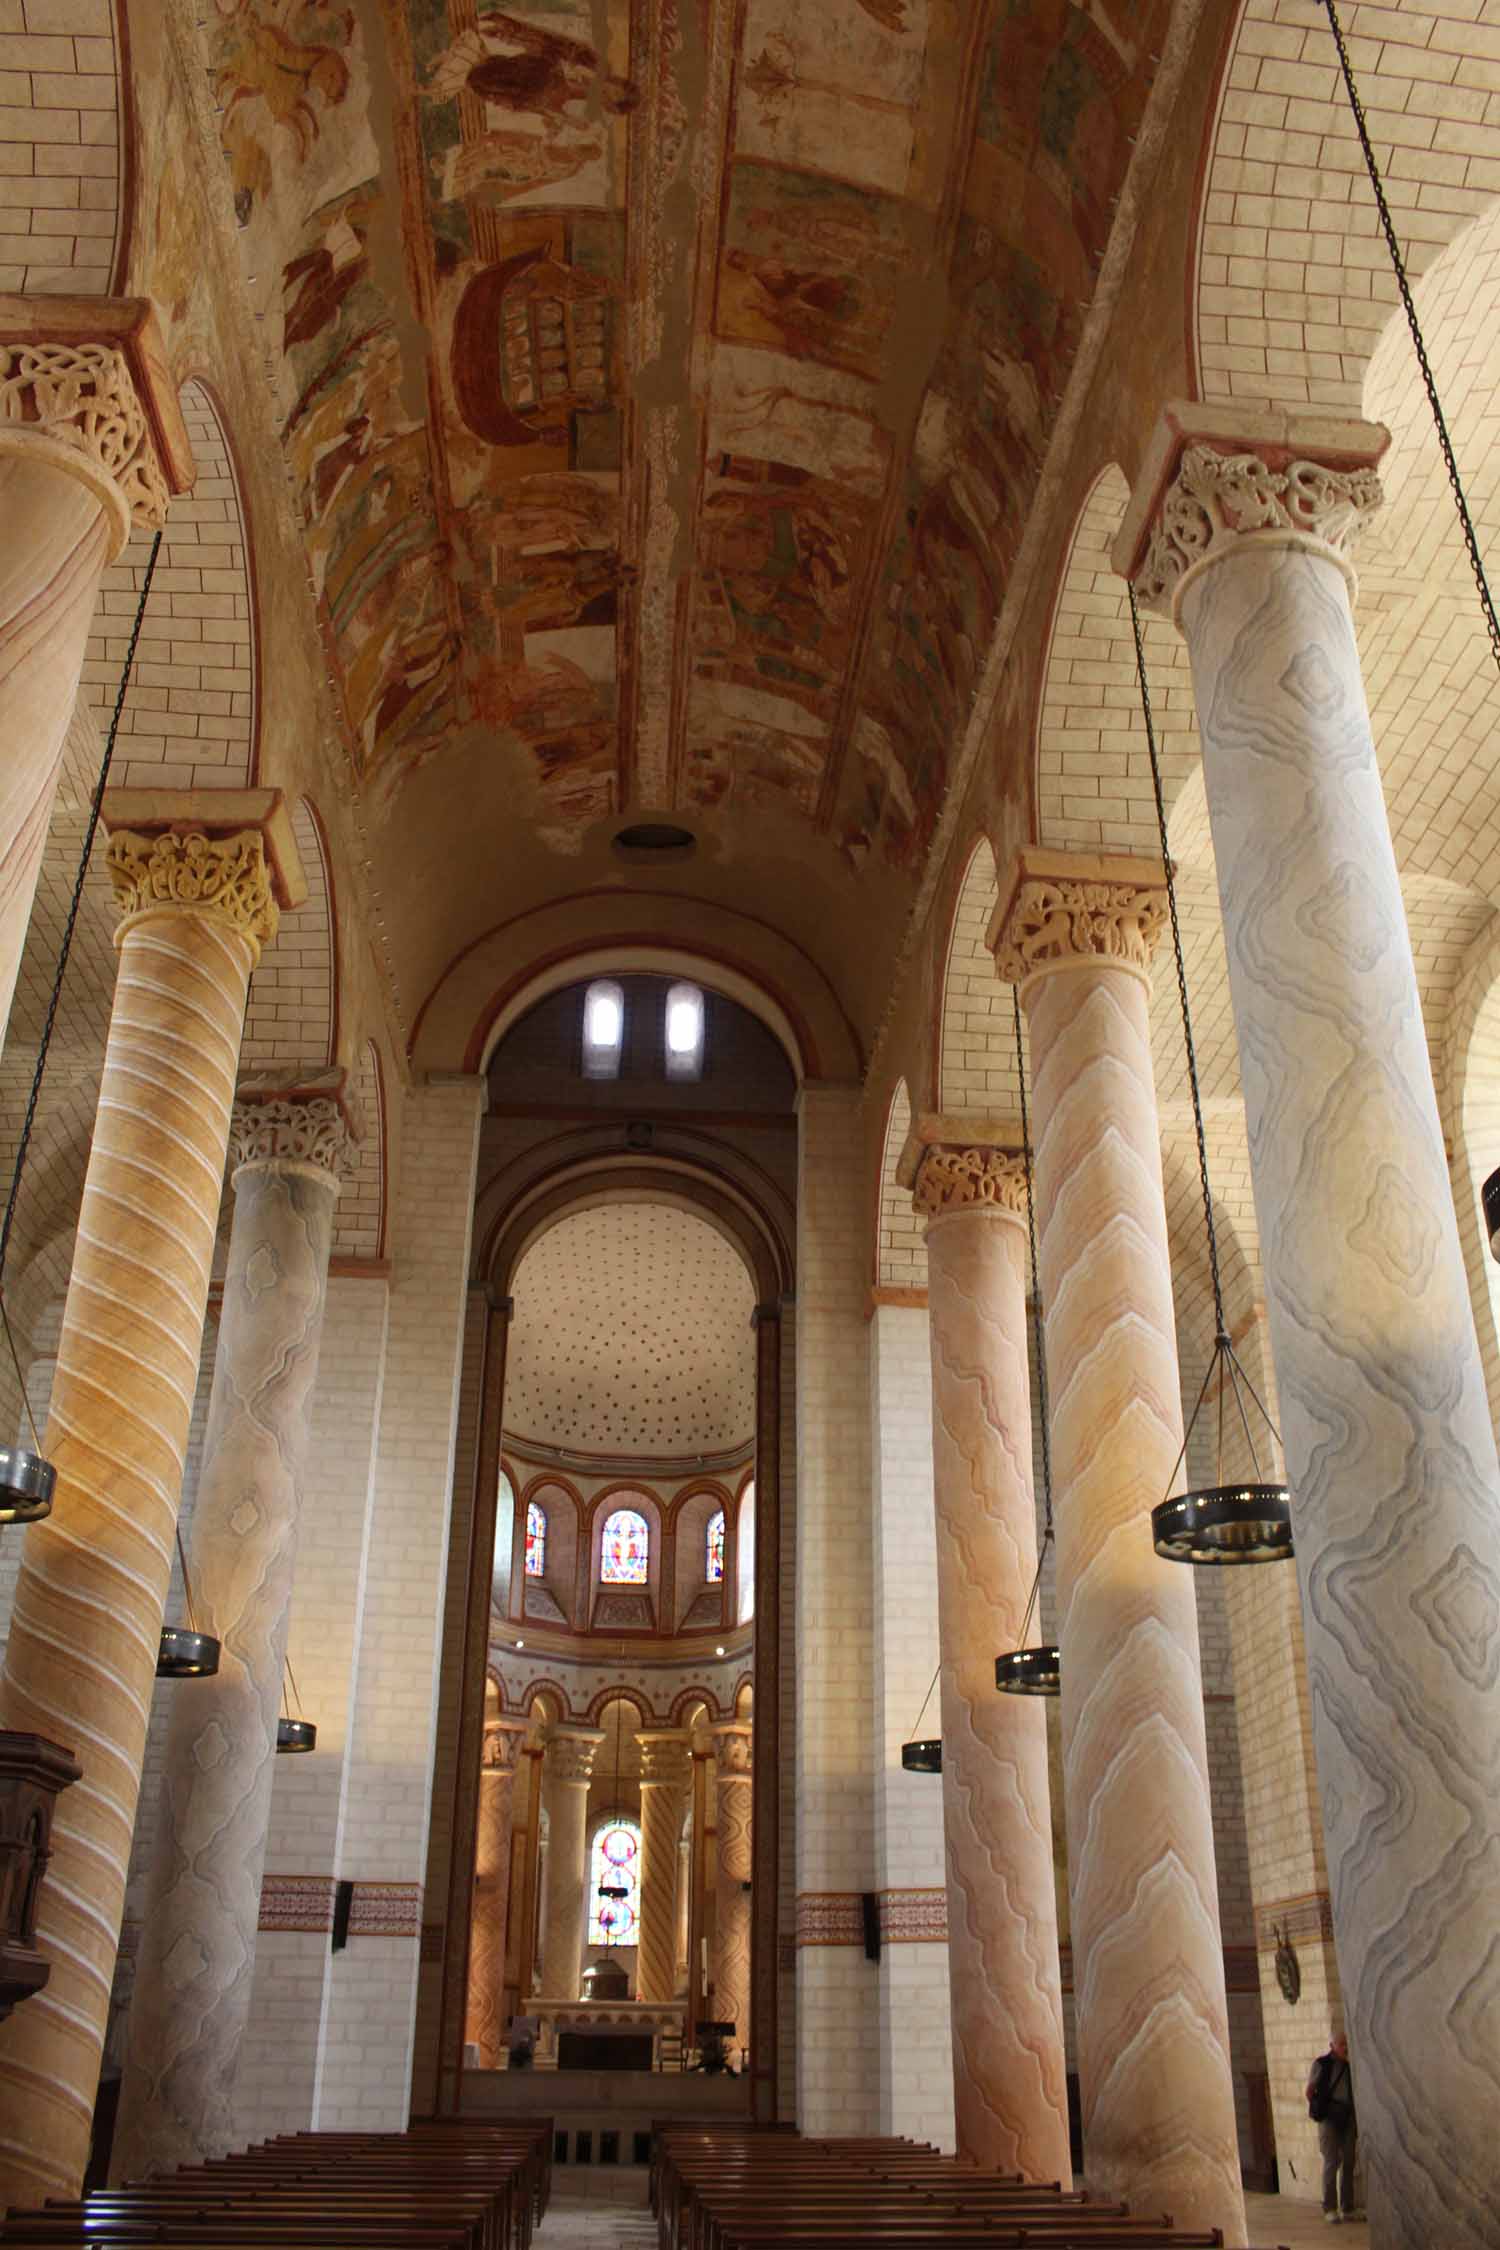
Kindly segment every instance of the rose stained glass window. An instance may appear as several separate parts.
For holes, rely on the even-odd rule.
[[[596,1834],[591,1859],[588,1942],[592,1945],[620,1946],[637,1944],[639,1927],[641,1853],[639,1828],[633,1820],[614,1819],[605,1823]],[[600,1895],[621,1892],[624,1896]]]
[[[706,1577],[709,1582],[722,1582],[725,1570],[725,1539],[726,1535],[725,1516],[723,1510],[719,1510],[709,1520],[706,1536]]]
[[[547,1515],[537,1503],[531,1501],[527,1508],[524,1572],[527,1577],[542,1578],[545,1573],[547,1526]]]
[[[600,1578],[602,1583],[620,1585],[644,1585],[648,1582],[649,1532],[645,1519],[635,1510],[620,1509],[613,1512],[605,1522],[602,1537]]]

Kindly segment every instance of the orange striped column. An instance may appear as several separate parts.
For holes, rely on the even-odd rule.
[[[524,1720],[501,1716],[491,1719],[484,1728],[479,1790],[466,2015],[466,2040],[477,2047],[480,2068],[499,2069],[506,2031],[504,1997],[510,1889],[514,1777],[528,1726]]]
[[[639,1934],[636,1971],[636,1996],[639,2001],[668,2002],[675,1998],[678,1943],[677,1891],[681,1841],[691,1774],[691,1754],[687,1737],[679,1731],[650,1729],[636,1735],[641,1754],[640,1774],[642,1863]]]
[[[1151,953],[1165,917],[1165,874],[1159,863],[1028,850],[1019,859],[993,931],[1001,975],[1019,985],[1031,1033],[1040,1278],[1052,1411],[1062,1732],[1085,2177],[1091,2189],[1242,2243],[1245,2238],[1221,1942],[1193,1573],[1155,1556],[1149,1511],[1166,1494],[1182,1439],[1181,1397],[1149,1025]]]
[[[66,732],[75,704],[103,569],[123,550],[133,528],[152,530],[164,522],[169,496],[192,484],[192,457],[147,301],[0,297],[0,685],[0,1043],[4,1036],[51,813]]]
[[[751,1923],[749,1888],[753,1870],[752,1797],[752,1725],[744,1721],[727,1721],[711,1727],[716,1766],[717,1891],[714,1954],[714,2017],[737,2025],[732,2045],[748,2048],[750,2041]]]
[[[45,1992],[0,2029],[0,2203],[16,2205],[78,2194],[87,2154],[195,1387],[249,976],[277,924],[277,903],[297,903],[295,860],[267,858],[286,821],[276,792],[223,793],[241,813],[258,798],[270,823],[214,835],[198,824],[151,830],[115,825],[121,808],[141,812],[139,795],[122,791],[111,809],[108,866],[120,909],[118,975],[44,1446],[58,1473],[53,1515],[27,1532],[0,1690],[0,1726],[39,1733],[74,1750],[84,1777],[60,1805],[36,1928],[53,1971]]]

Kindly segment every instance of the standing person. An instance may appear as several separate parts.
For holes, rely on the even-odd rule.
[[[1354,2215],[1354,2166],[1357,2131],[1347,2036],[1335,2030],[1328,2051],[1315,2062],[1306,2089],[1310,2116],[1318,2123],[1323,2169],[1322,2207],[1325,2223],[1338,2224]]]

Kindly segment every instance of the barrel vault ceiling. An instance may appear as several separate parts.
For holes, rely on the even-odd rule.
[[[866,1026],[877,1013],[1012,567],[1148,87],[1166,0],[514,0],[211,0],[211,72],[247,273],[261,316],[348,755],[373,813],[374,855],[415,854],[409,978],[420,992],[456,949],[497,918],[598,882],[611,829],[631,810],[679,814],[718,864],[713,895],[766,912],[815,954],[847,926],[849,959],[822,964]]]

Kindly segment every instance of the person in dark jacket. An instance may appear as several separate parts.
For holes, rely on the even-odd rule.
[[[1346,2035],[1335,2030],[1328,2051],[1315,2061],[1306,2089],[1311,2114],[1317,2119],[1323,2170],[1322,2206],[1325,2223],[1338,2224],[1354,2215],[1354,2169],[1357,2132],[1352,2079]]]

